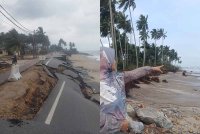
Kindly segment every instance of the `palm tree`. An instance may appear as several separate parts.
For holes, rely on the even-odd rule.
[[[168,63],[169,59],[170,51],[170,47],[168,46],[163,46],[162,49],[163,61],[162,60],[163,64],[162,62],[163,65],[165,60],[165,63]]]
[[[117,28],[122,30],[125,32],[123,32],[125,35],[125,37],[127,33],[131,33],[132,29],[131,30],[131,25],[130,20],[127,20],[128,16],[121,12],[119,12],[116,14],[116,18]],[[126,50],[127,46],[127,43],[126,42],[124,43],[125,47],[125,53],[124,51],[125,55],[127,55],[127,48]],[[125,60],[127,60],[126,58]]]
[[[160,40],[159,30],[155,29],[152,29],[151,34],[151,38],[155,40],[155,44],[154,42],[155,46],[155,59],[154,64],[156,67],[156,58],[157,52],[156,54],[156,49],[157,45],[156,47],[156,42],[159,38]]]
[[[137,30],[139,30],[140,37],[143,42],[144,49],[143,62],[143,67],[145,65],[146,53],[146,48],[147,40],[149,36],[148,35],[148,21],[147,23],[148,16],[145,17],[144,15],[140,15],[139,20],[135,23],[137,23]]]
[[[65,41],[61,38],[60,37],[58,44],[59,47],[62,47],[62,43],[65,47],[67,45]]]
[[[124,69],[124,57],[122,47],[121,43],[121,39],[120,35],[121,37],[120,31],[118,32],[119,36],[119,40],[121,53],[123,66],[123,71]]]
[[[18,54],[18,57],[20,55],[21,45],[19,33],[14,29],[10,30],[7,34],[6,32],[5,38],[6,46],[5,44],[5,49],[9,52],[15,52],[15,50]]]
[[[44,45],[46,45],[45,41],[46,43],[45,39],[46,40],[45,34],[46,32],[45,33],[42,27],[37,27],[39,28],[36,30],[36,33],[35,31],[33,37],[34,39],[33,43],[34,41],[34,48],[35,46],[34,50],[35,48],[34,52],[37,58],[38,52],[38,46],[39,48],[38,44],[42,44],[43,49],[44,48],[48,48]]]
[[[163,54],[163,46],[164,40],[167,36],[167,34],[166,36],[167,32],[165,32],[163,28],[162,27],[159,31],[159,36],[162,37],[162,49],[161,47],[162,58],[161,62],[163,65],[163,59],[164,61],[163,57],[164,59]]]
[[[129,7],[129,11],[131,22],[132,31],[134,36],[135,49],[136,51],[135,50],[136,54],[136,66],[138,69],[138,61],[137,46],[136,41],[135,32],[133,24],[132,15],[130,7],[131,8],[132,7],[133,12],[136,7],[135,0],[121,0],[120,3],[119,8],[122,8],[123,6],[123,12],[125,12]]]

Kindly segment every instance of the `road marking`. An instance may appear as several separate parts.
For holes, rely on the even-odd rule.
[[[48,60],[45,65],[47,66],[48,64],[52,59],[52,58]]]
[[[51,122],[53,116],[58,103],[60,97],[65,85],[65,80],[62,84],[62,85],[58,94],[55,100],[53,105],[52,106],[50,111],[46,119],[45,124],[48,124],[48,126]]]

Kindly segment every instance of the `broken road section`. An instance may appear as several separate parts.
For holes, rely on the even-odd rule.
[[[22,72],[23,77],[19,80],[14,82],[7,82],[0,86],[0,117],[4,119],[32,119],[40,108],[44,101],[48,96],[48,95],[51,90],[55,85],[57,80],[56,79],[49,76],[44,70],[42,66],[33,66],[23,73]]]

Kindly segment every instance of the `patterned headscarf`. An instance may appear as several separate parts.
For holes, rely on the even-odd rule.
[[[101,47],[100,50],[100,78],[101,80],[105,78],[106,71],[107,72],[112,72],[112,65],[114,64],[115,58],[115,53],[114,49],[105,47]]]
[[[111,133],[119,131],[121,122],[125,119],[126,115],[125,104],[126,106],[125,101],[126,96],[125,95],[124,84],[124,80],[123,73],[117,73],[116,71],[112,70],[112,66],[115,62],[115,53],[114,49],[110,48],[102,47],[100,50],[100,120],[101,128],[100,132],[103,133]]]

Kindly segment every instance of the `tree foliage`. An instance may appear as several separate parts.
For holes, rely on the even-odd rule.
[[[120,54],[118,54],[118,69],[122,69],[123,59],[125,57],[127,64],[125,70],[130,68],[132,69],[136,67],[137,63],[136,59],[138,59],[139,66],[148,65],[154,66],[163,64],[166,66],[173,66],[174,64],[181,63],[181,58],[178,54],[177,51],[169,47],[171,45],[164,45],[164,41],[167,36],[167,32],[165,32],[164,28],[155,28],[149,31],[148,20],[148,15],[140,15],[136,22],[132,21],[132,17],[130,9],[131,8],[133,12],[136,7],[135,0],[112,0],[111,4],[114,20],[114,27],[115,33],[114,37],[116,38],[117,49],[116,52]],[[109,38],[111,38],[111,25],[109,7],[109,0],[100,0],[100,32],[102,38],[108,38],[109,43],[110,42]],[[139,37],[142,42],[141,46],[137,46],[136,41],[134,43],[130,43],[130,39],[127,35],[132,34],[133,29],[138,29]],[[127,9],[129,9],[129,14],[126,13]],[[134,28],[134,22],[136,27]],[[150,35],[152,37],[149,39]],[[161,39],[161,44],[160,42]]]

